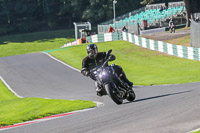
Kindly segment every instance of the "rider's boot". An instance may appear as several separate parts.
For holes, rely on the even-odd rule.
[[[102,90],[101,87],[96,83],[98,82],[95,82],[95,86],[97,95],[101,97],[102,96],[103,96]]]
[[[125,82],[132,88],[133,84],[132,82],[128,80],[124,72],[123,71],[121,75],[120,73],[120,78]]]
[[[97,95],[101,97],[102,96],[103,96],[101,92],[101,89],[100,88],[96,88]]]
[[[104,96],[99,92],[97,92],[97,95],[101,97]]]

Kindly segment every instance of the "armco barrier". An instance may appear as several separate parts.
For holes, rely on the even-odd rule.
[[[156,41],[154,40],[148,39],[141,37],[128,33],[123,32],[122,34],[123,40],[128,41],[142,47],[153,50],[157,51],[171,55],[176,56],[183,58],[194,60],[200,60],[200,48],[187,47],[185,46],[171,44],[160,41]]]
[[[85,37],[89,44],[90,43],[102,42],[120,40],[124,40],[132,43],[145,48],[157,51],[171,55],[183,58],[194,60],[200,60],[200,48],[187,47],[185,46],[171,44],[160,41],[157,41],[140,37],[136,35],[130,33],[124,32],[120,33],[107,33],[103,34],[93,35],[89,37]]]
[[[86,38],[87,42],[90,43],[103,42],[112,41],[119,40],[123,40],[122,37],[122,33],[121,32],[119,33],[110,33],[100,34],[94,35],[87,37]]]
[[[79,45],[79,41],[75,41],[67,43],[60,47],[61,48],[70,46]]]

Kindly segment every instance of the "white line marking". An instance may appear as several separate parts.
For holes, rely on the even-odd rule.
[[[45,52],[40,52],[46,54],[47,55],[51,58],[55,60],[68,67],[76,71],[81,72],[80,70],[73,67],[60,60],[57,59],[51,55]]]
[[[92,102],[96,103],[97,107],[103,107],[104,105],[105,104],[100,102],[94,101]]]
[[[200,127],[199,129],[196,129],[192,131],[191,131],[187,133],[191,133],[195,132],[200,131]]]
[[[7,83],[0,75],[1,82],[2,81],[9,90],[16,96],[20,98],[24,98],[23,97],[18,95]]]

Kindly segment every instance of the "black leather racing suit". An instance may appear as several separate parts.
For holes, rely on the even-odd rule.
[[[108,57],[107,56],[106,52],[98,52],[98,53],[95,59],[92,59],[88,57],[90,56],[85,57],[82,62],[82,70],[85,69],[86,71],[90,71],[92,69],[98,66],[104,65],[103,64]],[[113,68],[118,75],[122,75],[120,76],[122,80],[123,80],[131,86],[134,84],[128,80],[124,72],[120,66],[116,65],[114,65]],[[115,56],[111,54],[109,55],[110,61],[111,61],[115,60]],[[89,78],[92,78],[94,80],[96,79],[92,77]]]
[[[89,58],[89,56],[85,57],[82,62],[82,70],[84,68],[89,71],[94,68],[98,66],[104,65],[103,64],[108,57],[106,57],[106,52],[98,52],[96,58],[94,59]],[[110,53],[111,58],[110,56],[111,60],[109,61],[111,61],[115,60],[115,56],[111,54]]]

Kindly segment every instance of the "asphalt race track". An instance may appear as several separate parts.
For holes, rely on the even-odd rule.
[[[100,97],[96,96],[94,88],[94,83],[90,79],[83,76],[78,72],[54,60],[44,53],[32,53],[34,54],[29,54],[6,57],[0,58],[0,74],[4,79],[17,94],[24,97],[35,97],[59,99],[78,99],[96,101],[104,103],[104,107],[99,107],[91,110],[55,119],[32,124],[0,131],[0,133],[129,133],[186,133],[200,127],[200,82],[194,83],[172,85],[152,86],[136,86],[134,90],[136,94],[136,100],[133,102],[129,102],[125,101],[123,105],[116,105],[108,96]]]

